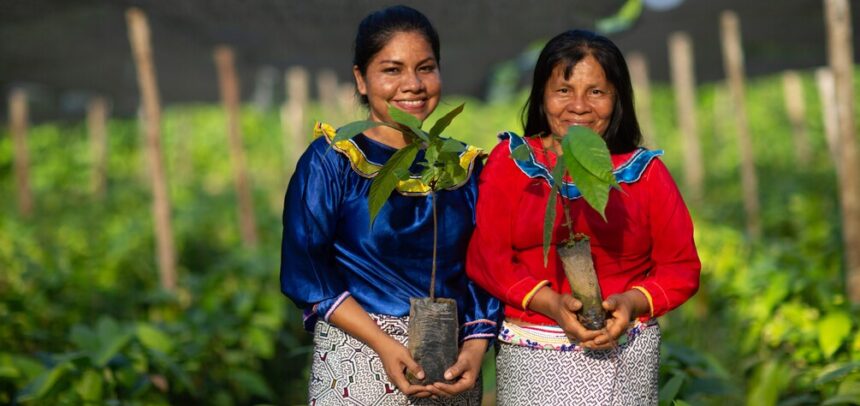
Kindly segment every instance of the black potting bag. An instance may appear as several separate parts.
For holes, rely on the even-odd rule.
[[[410,383],[424,385],[436,382],[447,382],[444,377],[444,372],[456,362],[458,354],[458,331],[459,327],[456,301],[448,298],[438,298],[434,299],[426,298],[410,298],[410,316],[408,330],[408,347],[414,360],[424,369],[425,379],[419,380],[409,374]]]

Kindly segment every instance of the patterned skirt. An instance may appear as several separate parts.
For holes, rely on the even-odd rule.
[[[480,380],[476,384],[474,388],[449,399],[411,398],[401,393],[394,384],[389,381],[380,359],[374,351],[363,343],[329,323],[319,320],[316,324],[314,332],[314,350],[309,388],[309,405],[314,406],[341,405],[443,405],[476,406],[481,404],[482,390]],[[390,316],[370,314],[383,331],[401,343],[407,345],[408,317],[399,318]]]
[[[497,360],[497,404],[501,406],[536,405],[656,405],[658,401],[659,352],[661,336],[659,327],[654,320],[646,324],[638,323],[629,330],[624,340],[615,348],[607,350],[588,350],[568,341],[559,326],[533,329],[505,323],[500,333]]]

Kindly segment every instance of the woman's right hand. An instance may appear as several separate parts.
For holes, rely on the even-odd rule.
[[[570,340],[577,342],[587,348],[591,348],[592,342],[600,333],[600,331],[592,331],[585,328],[579,321],[576,313],[582,306],[581,302],[576,299],[571,295],[565,295],[559,294],[548,287],[542,287],[534,296],[529,304],[529,308],[533,310],[541,313],[553,319],[563,329]]]
[[[415,362],[407,348],[389,336],[385,336],[380,342],[373,347],[374,351],[378,354],[389,380],[403,393],[408,396],[422,398],[431,396],[432,394],[427,387],[420,385],[414,385],[410,384],[406,376],[407,371],[419,379],[424,379],[424,374],[423,369]]]
[[[335,309],[329,319],[331,323],[369,346],[379,357],[384,369],[390,380],[401,392],[408,396],[417,397],[428,397],[432,394],[427,387],[419,385],[410,385],[405,375],[407,370],[418,378],[423,380],[424,374],[422,369],[412,358],[408,349],[393,338],[381,330],[356,300],[350,296],[345,299],[340,306]]]

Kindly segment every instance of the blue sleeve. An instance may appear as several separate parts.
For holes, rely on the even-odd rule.
[[[466,277],[468,297],[465,301],[464,318],[461,333],[462,340],[466,340],[480,338],[489,340],[491,344],[497,335],[503,312],[502,305],[500,301],[486,292],[474,282]],[[475,222],[475,209],[477,201],[478,181],[483,165],[482,159],[478,157],[475,161],[472,175],[468,184],[470,205],[472,212],[472,221]]]
[[[339,208],[343,193],[343,185],[338,154],[334,151],[328,151],[328,143],[321,136],[308,148],[299,161],[287,189],[284,204],[280,278],[281,290],[299,307],[305,310],[306,320],[311,316],[320,315],[327,320],[332,312],[349,294],[344,280],[335,264],[334,243]]]

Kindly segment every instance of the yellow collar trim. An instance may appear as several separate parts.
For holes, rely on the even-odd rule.
[[[331,144],[337,130],[328,124],[317,122],[314,127],[314,138],[324,136],[333,149],[344,155],[348,159],[353,170],[362,177],[369,178],[374,178],[382,166],[369,160],[364,153],[353,140],[344,140]],[[460,166],[466,170],[466,175],[458,182],[446,190],[454,190],[465,184],[471,176],[474,166],[475,159],[484,155],[484,151],[479,148],[469,145],[460,155]],[[399,181],[395,190],[404,195],[426,195],[431,191],[430,187],[421,181],[420,177],[412,177],[408,179]]]

